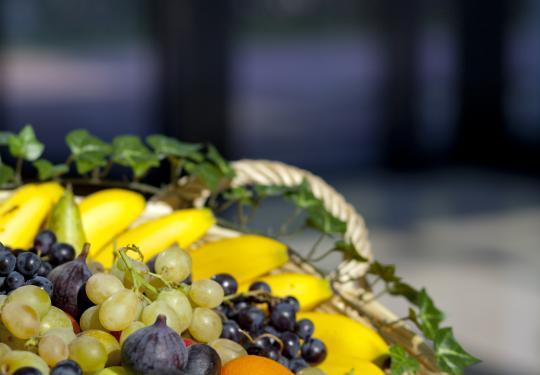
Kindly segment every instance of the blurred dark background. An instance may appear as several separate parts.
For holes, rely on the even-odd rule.
[[[538,371],[540,346],[539,301],[540,157],[540,1],[529,0],[335,1],[325,0],[226,1],[148,0],[0,0],[0,130],[15,130],[30,122],[47,146],[46,158],[62,162],[68,152],[62,137],[71,129],[82,127],[107,140],[120,133],[150,134],[159,131],[185,140],[214,142],[229,158],[273,158],[314,170],[337,186],[365,216],[372,231],[375,253],[385,260],[397,263],[409,278],[432,287],[460,338],[485,362],[470,373],[501,374],[532,374]]]

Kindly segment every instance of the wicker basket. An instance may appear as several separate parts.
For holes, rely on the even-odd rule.
[[[363,291],[361,285],[354,281],[346,281],[351,279],[358,280],[367,270],[366,264],[351,260],[342,262],[336,269],[340,277],[334,281],[333,286],[336,293],[332,299],[317,307],[318,311],[339,313],[372,326],[389,342],[397,344],[405,348],[418,359],[422,366],[421,374],[443,374],[437,369],[432,348],[406,324],[401,322],[390,325],[386,323],[395,322],[398,317],[377,301],[365,303],[361,302],[360,295]],[[372,254],[367,230],[363,219],[349,203],[339,193],[320,178],[307,171],[278,162],[263,160],[242,160],[232,163],[237,175],[233,181],[233,186],[262,185],[295,186],[306,180],[309,184],[314,195],[322,201],[329,212],[341,220],[347,223],[346,239],[352,243],[362,256],[372,260]],[[318,274],[317,270],[299,257],[292,254],[289,263],[275,272],[299,272],[313,274]],[[239,235],[239,233],[217,227],[211,230],[206,239],[211,240]],[[370,298],[364,295],[365,300]]]
[[[421,362],[420,374],[443,374],[437,369],[432,349],[409,327],[401,321],[390,326],[386,323],[395,322],[398,317],[377,301],[365,303],[361,301],[362,287],[357,281],[347,281],[351,279],[358,280],[367,270],[366,263],[348,260],[338,265],[334,276],[339,275],[339,278],[334,278],[333,287],[335,293],[332,299],[317,307],[316,311],[339,313],[373,327],[390,343],[395,343],[405,348]],[[324,203],[326,209],[334,216],[347,223],[346,240],[352,243],[360,254],[365,258],[372,259],[372,253],[364,220],[348,202],[339,193],[320,178],[307,171],[278,162],[262,160],[243,160],[232,163],[237,175],[232,183],[233,186],[262,185],[295,186],[306,180],[309,184],[314,195]],[[293,253],[288,264],[274,272],[299,272],[319,275],[318,270]],[[149,203],[144,212],[133,225],[169,213],[172,209],[166,204],[159,202]],[[211,241],[226,237],[237,237],[241,233],[215,226],[211,229],[202,241]],[[12,191],[0,191],[0,201],[7,198]],[[205,202],[205,197],[195,200],[195,205],[202,206]],[[364,299],[369,300],[370,296],[364,294]]]

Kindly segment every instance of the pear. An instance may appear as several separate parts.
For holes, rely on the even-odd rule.
[[[53,208],[48,221],[47,228],[54,232],[56,235],[58,243],[59,242],[71,244],[75,249],[77,254],[80,254],[83,246],[86,241],[85,233],[84,232],[79,208],[74,198],[71,186],[68,186],[60,199]]]

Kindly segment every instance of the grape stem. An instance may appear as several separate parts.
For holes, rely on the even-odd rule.
[[[123,247],[118,250],[118,253],[127,269],[130,273],[134,286],[134,290],[139,293],[141,287],[143,287],[155,295],[159,295],[159,291],[145,279],[140,270],[136,269],[133,266],[129,256],[127,255],[127,251],[130,250],[134,251],[141,255],[140,251],[137,246],[132,245],[130,246]],[[142,296],[150,301],[147,296],[142,293],[139,294],[144,295]]]

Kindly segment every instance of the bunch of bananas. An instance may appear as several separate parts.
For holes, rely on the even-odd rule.
[[[388,346],[376,332],[360,323],[341,315],[311,312],[315,307],[332,298],[333,292],[329,281],[316,276],[292,273],[267,274],[288,262],[288,248],[282,243],[264,236],[246,235],[204,243],[199,246],[193,246],[215,223],[215,218],[209,209],[194,209],[176,210],[164,216],[134,225],[147,206],[143,195],[123,189],[108,189],[99,191],[84,198],[77,204],[70,189],[65,189],[56,182],[37,184],[27,184],[17,190],[6,200],[0,204],[0,242],[15,248],[28,248],[36,234],[44,224],[55,231],[60,241],[71,243],[79,247],[86,241],[92,244],[90,257],[108,267],[112,265],[114,258],[114,248],[133,244],[137,245],[147,260],[174,244],[189,249],[193,264],[194,280],[205,279],[219,273],[229,273],[240,282],[240,292],[245,291],[253,281],[263,281],[270,285],[273,295],[278,297],[293,296],[299,300],[301,311],[298,318],[310,318],[316,326],[315,336],[326,342],[329,357],[319,366],[330,375],[347,373],[354,369],[355,373],[379,375],[383,373],[376,364],[388,354]]]

